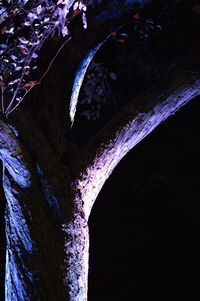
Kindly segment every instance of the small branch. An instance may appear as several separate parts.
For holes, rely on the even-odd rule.
[[[46,76],[50,69],[53,63],[63,48],[67,43],[68,42],[73,38],[71,37],[67,39],[61,46],[58,50],[57,52],[51,61],[47,69],[40,79],[39,82],[41,82],[45,76]]]
[[[10,108],[11,108],[16,97],[18,93],[24,77],[25,71],[25,66],[29,64],[28,63],[30,60],[31,55],[29,54],[32,54],[32,50],[35,48],[32,46],[28,56],[27,57],[24,63],[24,67],[19,81],[14,93],[12,98],[5,112],[6,114],[6,116],[7,118],[10,112]]]
[[[34,85],[40,84],[41,82],[44,78],[46,76],[55,60],[63,48],[67,43],[68,42],[73,38],[71,37],[67,39],[61,46],[58,50],[48,66],[46,70],[40,79],[33,84],[25,93],[21,99],[12,109],[7,112],[7,110],[6,111],[6,116],[7,116],[13,112],[22,102],[30,91],[36,86]],[[6,108],[8,109],[10,107]],[[9,106],[11,107],[10,104]]]
[[[54,28],[50,28],[52,29],[44,35],[39,44],[40,45],[32,46],[26,59],[24,63],[24,65],[21,77],[16,88],[13,96],[5,112],[7,118],[10,113],[14,109],[10,110],[15,100],[21,86],[21,84],[23,80],[25,73],[25,66],[29,65],[31,61],[33,53],[39,51],[42,46],[43,45],[45,41],[52,33],[55,29],[55,26]],[[21,101],[15,106],[15,109],[17,105],[17,108],[21,102]],[[23,98],[24,100],[24,97]]]
[[[1,102],[2,114],[4,114],[4,88],[2,85],[1,90]]]
[[[74,122],[78,100],[79,95],[86,73],[91,62],[97,52],[106,42],[112,35],[112,33],[108,35],[92,49],[89,50],[85,57],[80,63],[76,72],[73,83],[70,101],[70,106],[69,111],[71,122],[71,127],[72,127]],[[125,25],[122,25],[112,31],[117,31],[123,27]]]

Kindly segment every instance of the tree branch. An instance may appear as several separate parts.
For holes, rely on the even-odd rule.
[[[93,48],[88,51],[85,57],[81,62],[79,65],[75,75],[73,83],[71,96],[70,100],[69,113],[71,121],[71,128],[73,125],[77,107],[78,101],[78,99],[81,87],[87,71],[90,64],[96,54],[106,42],[112,35],[112,32],[105,37]],[[116,32],[124,26],[122,25],[120,26],[114,30]]]
[[[110,36],[110,35],[105,38],[92,49],[89,51],[88,52],[85,57],[81,62],[76,72],[73,83],[71,96],[70,100],[69,113],[71,121],[71,126],[73,126],[75,116],[76,112],[77,105],[78,103],[78,99],[80,91],[85,75],[90,64],[96,53],[107,40]]]
[[[88,218],[93,204],[99,192],[106,180],[120,160],[138,143],[146,136],[152,132],[159,124],[178,110],[184,105],[199,95],[200,95],[200,78],[185,73],[183,65],[179,66],[169,75],[168,80],[156,87],[154,87],[143,93],[126,105],[120,114],[106,125],[83,149],[78,161],[74,162],[73,166],[75,177],[74,182],[75,184],[77,197],[82,199],[86,218]]]

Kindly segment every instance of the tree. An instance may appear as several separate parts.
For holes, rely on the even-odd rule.
[[[187,41],[182,57],[167,68],[167,72],[161,71],[156,81],[142,93],[137,93],[117,114],[79,149],[73,143],[73,128],[76,122],[77,104],[81,87],[89,65],[95,54],[108,41],[110,36],[116,35],[127,17],[127,27],[131,21],[127,16],[131,15],[131,19],[138,20],[136,7],[131,11],[128,5],[128,11],[122,9],[120,16],[116,16],[114,7],[105,3],[95,4],[87,18],[89,25],[87,31],[79,25],[79,16],[83,17],[83,23],[86,28],[85,4],[80,1],[46,1],[36,2],[30,7],[29,1],[20,1],[23,11],[18,11],[19,7],[13,7],[11,1],[7,1],[8,6],[2,8],[1,35],[13,45],[17,35],[16,51],[7,48],[8,43],[2,43],[1,49],[3,58],[1,68],[1,95],[2,99],[0,129],[0,152],[3,165],[3,187],[7,202],[6,209],[6,300],[87,300],[88,238],[88,229],[87,222],[93,204],[101,188],[115,167],[127,153],[131,149],[157,126],[184,105],[199,95],[200,82],[199,78],[198,31],[195,22],[198,22],[198,5],[188,5],[183,15],[184,19],[189,13],[193,18],[194,24],[189,18]],[[143,39],[147,34],[147,24],[142,22],[135,26]],[[23,36],[19,28],[15,34],[12,24],[17,24],[23,20]],[[184,4],[173,1],[172,8],[178,7],[178,11]],[[34,74],[37,59],[40,70]],[[68,27],[71,31],[72,38],[69,42]],[[30,79],[40,75],[41,80]],[[27,37],[31,37],[31,45],[29,41]],[[7,53],[12,60],[6,58]],[[12,22],[9,21],[12,13]],[[27,30],[24,26],[32,28]],[[46,22],[43,18],[49,18]],[[30,88],[32,93],[28,94]],[[111,17],[111,21],[106,13]]]

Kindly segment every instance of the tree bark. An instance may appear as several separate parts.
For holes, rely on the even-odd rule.
[[[65,131],[67,125],[63,126],[67,113],[63,109],[66,104],[60,101],[64,88],[64,76],[60,70],[61,61],[53,71],[60,76],[54,81],[59,81],[62,76],[59,86],[55,88],[54,94],[56,101],[49,101],[40,104],[40,108],[47,110],[49,119],[43,121],[43,116],[35,109],[31,112],[33,106],[37,107],[37,103],[29,106],[27,111],[23,109],[18,111],[8,120],[0,122],[0,157],[3,163],[3,185],[7,201],[6,216],[6,235],[7,243],[6,266],[6,301],[13,301],[34,300],[87,301],[88,245],[88,228],[87,221],[94,202],[104,183],[120,160],[138,143],[162,122],[187,103],[200,94],[199,59],[199,43],[195,43],[190,53],[160,83],[139,95],[128,103],[118,115],[112,120],[84,146],[79,155],[74,158],[69,167],[61,164],[60,159],[65,147]],[[79,35],[63,55],[76,58],[72,61],[68,60],[64,67],[70,75],[66,93],[70,94],[75,70],[89,49],[94,48],[98,40],[102,40],[108,33],[107,27],[100,29],[101,24],[88,33],[82,35],[82,43]],[[84,47],[80,52],[79,41]],[[95,33],[99,28],[100,36]],[[56,98],[56,91],[60,97]],[[44,127],[47,120],[48,126]],[[62,92],[58,89],[62,86]]]
[[[200,87],[200,79],[192,77],[179,76],[175,83],[173,77],[164,87],[147,91],[129,103],[117,117],[113,120],[85,146],[72,165],[71,175],[68,174],[69,170],[61,167],[54,154],[47,145],[43,145],[43,138],[39,139],[40,149],[39,153],[30,156],[13,129],[8,125],[1,123],[1,142],[0,151],[4,169],[3,185],[7,201],[6,220],[7,253],[6,258],[6,300],[52,300],[87,301],[88,246],[88,230],[87,221],[93,204],[102,186],[117,164],[127,153],[131,149],[165,119],[194,98],[199,95]],[[35,139],[26,137],[26,130],[23,131],[26,139],[34,145]]]
[[[87,221],[93,204],[101,188],[117,164],[126,154],[132,148],[164,120],[200,94],[200,81],[197,73],[186,72],[185,65],[181,64],[174,69],[167,80],[143,93],[134,99],[92,139],[86,144],[69,168],[60,164],[58,145],[52,146],[50,142],[24,111],[12,124],[17,125],[17,129],[1,121],[0,126],[0,153],[4,169],[3,185],[7,201],[6,220],[7,253],[6,258],[6,300],[52,300],[83,301],[87,300],[88,246],[88,230]],[[195,62],[197,58],[194,51],[192,57]]]
[[[59,188],[63,186],[58,195],[57,187],[58,179],[48,181],[49,174],[47,168],[43,170],[39,162],[34,162],[33,158],[30,159],[23,145],[20,141],[12,127],[1,122],[0,135],[1,135],[0,152],[3,165],[3,187],[7,201],[6,214],[6,241],[7,245],[6,260],[6,281],[5,285],[6,295],[6,300],[66,300],[73,301],[87,300],[88,247],[88,229],[80,201],[72,202],[73,196],[69,186],[65,182],[59,183]],[[57,169],[53,170],[55,174],[61,182],[63,178],[59,176],[59,162],[57,162]],[[43,159],[42,166],[45,166]],[[63,169],[62,174],[66,173]],[[64,196],[65,202],[62,201]],[[53,159],[53,157],[47,159]]]
[[[80,154],[78,159],[73,164],[74,182],[74,186],[80,193],[87,220],[88,219],[93,205],[96,198],[103,185],[116,166],[129,151],[149,134],[161,123],[190,101],[200,95],[200,79],[198,74],[186,74],[184,67],[177,66],[177,68],[169,75],[169,79],[163,82],[156,87],[152,87],[128,103],[118,115],[112,120],[101,130],[85,145]],[[192,57],[195,59],[195,55]]]

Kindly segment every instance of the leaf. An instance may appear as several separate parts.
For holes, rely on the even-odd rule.
[[[120,37],[117,41],[120,43],[125,43],[125,39],[121,38]]]
[[[13,85],[20,81],[20,78],[18,78],[8,83],[8,85]]]
[[[76,1],[73,6],[73,9],[74,11],[79,10],[79,5],[78,1]]]
[[[133,19],[137,21],[138,19],[139,21],[140,17],[138,13],[137,13],[133,15]]]
[[[78,9],[74,10],[74,14],[73,12],[74,16],[78,15],[81,11]]]
[[[69,32],[67,28],[67,26],[64,26],[62,29],[62,33],[63,37],[67,36],[69,33]]]
[[[30,73],[30,66],[25,66],[24,69],[24,73],[25,75],[29,75]]]
[[[81,8],[83,12],[84,10],[84,13],[87,9],[86,5],[83,4],[82,8]]]
[[[35,13],[29,12],[28,15],[29,21],[31,22],[35,19],[37,19],[37,15]]]
[[[111,72],[110,73],[110,78],[113,80],[117,80],[117,75],[115,73]]]
[[[20,48],[21,53],[25,54],[26,55],[27,55],[29,51],[28,52],[28,48],[27,48],[23,45],[19,45],[18,48]]]
[[[30,81],[26,83],[20,88],[27,90],[25,89],[29,89],[38,84],[40,84],[40,82],[36,81]]]
[[[45,17],[43,22],[45,23],[49,21],[51,19],[49,17]]]
[[[1,8],[0,11],[0,24],[8,17],[7,10],[5,8]]]
[[[17,57],[16,56],[12,54],[11,56],[10,56],[13,61],[16,61],[17,59]]]
[[[5,33],[6,32],[8,34],[14,34],[14,27],[9,28],[11,29],[6,29]]]
[[[83,11],[82,16],[83,25],[84,29],[87,29],[87,20],[86,15]]]
[[[6,26],[0,29],[0,34],[5,34],[6,32],[7,27]]]
[[[76,11],[80,11],[78,12],[82,11],[85,12],[87,9],[86,5],[81,1],[75,1],[74,5],[73,6],[73,10]]]
[[[79,10],[84,11],[84,13],[87,9],[86,5],[80,1],[78,5]]]
[[[128,34],[126,33],[121,33],[120,36],[123,37],[128,38]]]
[[[12,12],[13,16],[14,16],[18,15],[20,11],[19,8],[15,8],[15,10],[14,8]]]
[[[38,55],[34,52],[32,55],[33,60],[34,59],[37,59],[38,57]]]
[[[31,26],[31,22],[29,21],[25,21],[24,24],[24,26],[28,26],[26,27]]]
[[[38,5],[36,9],[37,15],[40,15],[43,9],[41,5]]]
[[[117,36],[117,41],[120,43],[125,43],[128,37],[129,36],[125,33],[121,33],[119,36],[118,38]]]
[[[5,44],[0,44],[0,48],[5,49],[7,48],[7,45]]]
[[[24,44],[28,44],[30,42],[23,37],[20,37],[18,38],[21,43]]]
[[[17,66],[15,69],[15,71],[18,71],[22,69],[22,66]]]

